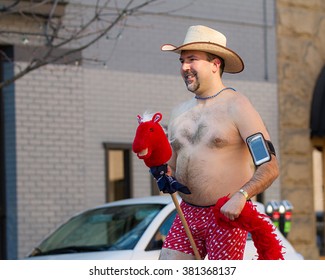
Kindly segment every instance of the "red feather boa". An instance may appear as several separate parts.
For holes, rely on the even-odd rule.
[[[238,228],[242,229],[251,233],[252,239],[257,250],[258,256],[258,260],[284,260],[283,253],[282,251],[284,247],[280,243],[275,232],[275,227],[269,220],[268,216],[264,214],[257,211],[255,206],[250,203],[246,203],[240,215],[237,219],[233,220],[228,219],[227,217],[220,212],[220,208],[229,200],[229,196],[226,196],[219,199],[216,204],[214,208],[214,214],[216,218],[219,225],[225,228],[229,229]]]

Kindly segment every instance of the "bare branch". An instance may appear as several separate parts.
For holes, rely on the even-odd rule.
[[[10,28],[0,28],[0,41],[11,42],[16,45],[23,37],[36,40],[27,40],[34,42],[34,51],[30,42],[30,60],[25,67],[17,68],[17,62],[10,61],[5,55],[1,55],[2,60],[11,63],[16,66],[17,73],[12,77],[4,81],[0,81],[0,89],[14,82],[32,71],[49,64],[61,62],[70,63],[77,59],[82,51],[88,48],[103,38],[114,39],[118,39],[126,26],[129,17],[150,14],[155,14],[142,11],[147,6],[152,5],[160,0],[136,0],[123,1],[124,6],[120,7],[121,2],[116,0],[113,4],[110,0],[103,1],[99,0],[82,5],[78,3],[69,3],[58,0],[47,0],[34,2],[26,6],[27,0],[13,1],[6,0],[7,6],[0,6],[0,13],[3,18],[8,17],[9,23],[13,16],[30,25],[27,29],[23,24],[20,29]],[[85,17],[82,13],[84,9],[92,9],[93,11],[89,18]],[[118,26],[122,27],[116,36],[108,35]],[[74,13],[80,9],[80,17]]]
[[[2,4],[1,4],[0,8],[0,12],[6,12],[11,10],[9,9],[11,9],[19,4],[20,0],[16,0],[16,1],[13,2],[15,3],[10,4],[7,6],[6,6]]]

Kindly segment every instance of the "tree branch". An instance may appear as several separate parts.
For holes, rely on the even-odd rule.
[[[35,70],[48,64],[56,63],[64,58],[74,57],[73,55],[81,52],[97,42],[104,37],[109,37],[108,35],[112,29],[122,22],[123,30],[126,25],[128,17],[141,14],[141,10],[145,7],[151,5],[155,2],[159,2],[159,0],[144,0],[140,3],[137,2],[133,7],[135,0],[130,0],[126,2],[123,8],[119,8],[115,1],[115,8],[112,7],[111,2],[108,0],[103,3],[99,0],[96,1],[95,5],[90,6],[94,9],[94,14],[84,23],[70,29],[67,25],[63,24],[65,19],[54,15],[59,5],[62,5],[59,0],[45,0],[33,4],[34,6],[28,8],[28,15],[35,16],[34,20],[35,24],[40,24],[40,17],[35,11],[41,12],[45,15],[41,5],[48,5],[45,7],[48,13],[43,21],[44,31],[43,33],[34,32],[34,30],[27,29],[29,36],[37,36],[42,35],[45,39],[45,52],[40,52],[35,45],[35,52],[30,54],[31,59],[24,68],[19,69],[17,73],[12,77],[6,80],[0,82],[0,89],[10,84],[23,77],[30,72]],[[20,14],[23,19],[26,15],[26,6],[21,6],[23,1],[15,1],[13,4],[4,8],[0,6],[0,12],[4,12],[7,15],[11,13]],[[10,30],[0,30],[0,34],[24,35],[24,31]],[[9,60],[9,58],[2,55],[2,59],[14,65],[16,63]],[[85,7],[80,5],[71,7],[76,9]],[[84,16],[80,14],[80,22],[84,22]],[[23,7],[21,11],[17,10],[20,6]],[[142,13],[145,14],[153,14],[151,13]],[[97,25],[101,25],[100,29]],[[34,12],[33,7],[36,9]],[[49,6],[51,2],[52,6]]]

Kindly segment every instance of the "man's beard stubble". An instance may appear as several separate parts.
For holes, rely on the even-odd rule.
[[[199,89],[200,85],[199,81],[198,83],[197,73],[195,72],[187,72],[184,76],[184,80],[187,88],[190,92],[194,92],[194,93]],[[189,76],[189,75],[193,76],[195,78],[194,81],[188,82],[187,76]]]

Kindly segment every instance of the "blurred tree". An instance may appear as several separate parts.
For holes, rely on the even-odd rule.
[[[8,45],[12,45],[17,49],[14,61],[0,48],[0,63],[6,62],[13,63],[15,67],[15,72],[13,76],[4,80],[0,80],[0,89],[12,83],[32,71],[48,64],[58,63],[67,64],[82,64],[82,57],[81,52],[97,42],[102,38],[117,40],[127,26],[127,19],[132,16],[142,16],[146,14],[144,9],[155,2],[159,2],[159,0],[83,0],[2,0],[0,3],[0,45],[4,46]],[[27,63],[19,64],[20,56],[28,59]]]

